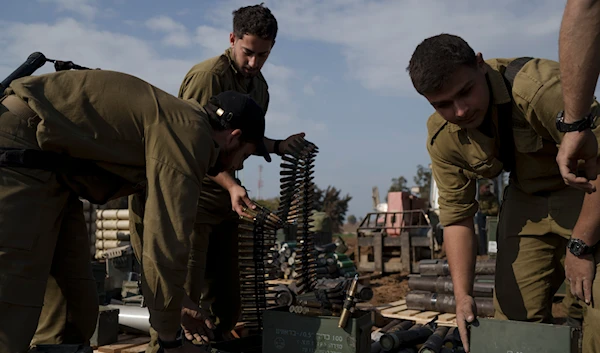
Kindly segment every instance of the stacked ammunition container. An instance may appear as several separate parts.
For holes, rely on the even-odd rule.
[[[341,277],[352,278],[357,272],[354,262],[344,253],[337,252],[335,242],[324,246],[318,247],[315,250],[317,257],[315,270],[317,278],[336,278]],[[298,275],[295,270],[296,260],[296,255],[297,242],[285,242],[273,250],[273,264],[277,271],[278,278],[294,278]]]
[[[426,324],[418,324],[409,320],[393,320],[378,331],[372,333],[371,338],[371,353],[399,352],[408,353],[455,353],[464,352],[457,327],[438,326],[434,321]]]
[[[413,310],[436,311],[444,313],[455,313],[455,299],[453,295],[453,285],[448,264],[446,260],[422,260],[419,264],[419,275],[413,275],[409,277],[408,283],[410,291],[406,297],[406,304],[408,309]],[[494,314],[493,299],[495,264],[495,260],[477,261],[475,270],[474,297],[477,308],[477,314],[481,317],[491,316]]]
[[[123,246],[130,245],[129,217],[129,213],[128,209],[96,209],[96,216],[95,247],[95,259],[102,259],[105,251],[111,249]]]
[[[303,139],[299,142],[290,145],[282,159],[280,202],[277,214],[285,223],[294,225],[297,230],[297,245],[294,266],[297,289],[299,294],[309,291],[313,288],[317,280],[316,271],[316,263],[317,255],[314,250],[314,234],[311,230],[311,213],[314,200],[313,165],[318,148],[313,144]]]

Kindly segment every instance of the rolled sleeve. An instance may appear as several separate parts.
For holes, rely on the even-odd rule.
[[[469,177],[462,168],[445,161],[436,154],[430,151],[430,155],[432,162],[432,174],[437,185],[439,194],[438,200],[440,211],[440,223],[444,226],[448,226],[456,223],[468,218],[474,217],[478,208],[478,204],[476,200],[476,180]]]

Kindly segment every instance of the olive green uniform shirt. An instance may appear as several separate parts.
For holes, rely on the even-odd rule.
[[[440,221],[442,225],[447,226],[474,216],[478,207],[476,199],[476,180],[478,176],[490,179],[500,175],[503,165],[499,158],[499,150],[502,139],[498,132],[498,121],[507,117],[498,116],[498,105],[511,102],[511,98],[501,75],[513,59],[492,59],[486,61],[487,77],[491,90],[491,117],[494,128],[494,137],[488,137],[477,129],[464,129],[443,119],[439,114],[435,113],[429,117],[427,124],[428,130],[427,148],[432,161],[432,172],[439,189]],[[555,160],[563,134],[556,129],[555,120],[563,106],[559,66],[557,62],[543,59],[533,59],[523,66],[515,78],[512,89],[512,128],[514,137],[515,167],[511,174],[511,184],[526,194],[547,195],[552,198],[553,193],[567,187],[564,183]],[[535,226],[524,229],[522,234],[539,235],[545,234],[549,228],[543,224],[552,222],[551,216],[536,221]],[[566,212],[579,212],[555,201],[553,207],[564,207]],[[592,108],[596,117],[598,114],[598,104],[595,100]],[[562,229],[556,232],[566,236],[569,231]],[[593,131],[599,137],[600,128]]]
[[[250,95],[266,113],[269,103],[268,85],[261,73],[251,78],[244,77],[236,68],[232,55],[232,49],[228,48],[222,55],[211,58],[193,66],[184,78],[179,91],[179,97],[185,99],[192,99],[197,101],[202,105],[206,105],[211,97],[225,91],[231,90]],[[218,220],[221,216],[231,213],[231,202],[229,192],[206,176],[203,182],[203,187],[198,206],[198,213],[199,221],[213,222]]]
[[[23,98],[40,118],[37,128],[37,141],[41,149],[97,162],[99,166],[121,177],[133,185],[147,185],[147,194],[142,257],[143,291],[153,327],[174,332],[180,327],[180,313],[188,262],[189,244],[196,216],[196,207],[203,179],[208,169],[215,164],[219,150],[212,137],[212,131],[205,112],[196,102],[179,99],[135,77],[122,73],[100,70],[68,71],[15,80],[5,92]],[[93,178],[86,187],[95,188]]]

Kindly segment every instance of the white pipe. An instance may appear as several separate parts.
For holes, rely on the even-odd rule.
[[[102,239],[107,240],[130,240],[130,233],[129,231],[117,230],[97,230],[95,233],[95,239],[102,240]]]
[[[95,245],[97,249],[111,249],[123,246],[130,245],[130,241],[112,240],[97,240]]]
[[[129,230],[129,220],[97,220],[96,223],[97,229],[110,230]]]
[[[149,312],[147,307],[132,306],[126,305],[114,305],[112,304],[107,307],[112,308],[119,309],[119,316],[118,320],[119,324],[125,327],[141,331],[149,334],[150,325],[149,320]]]

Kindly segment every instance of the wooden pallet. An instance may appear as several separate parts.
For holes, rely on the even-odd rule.
[[[147,348],[150,341],[150,336],[143,336],[120,334],[116,342],[111,344],[98,347],[94,350],[94,353],[141,353],[145,352]]]
[[[382,305],[375,308],[383,317],[394,319],[411,320],[417,322],[415,323],[424,324],[429,322],[436,316],[438,316],[436,323],[441,326],[456,327],[456,315],[449,313],[442,313],[435,311],[431,311],[409,310],[406,304],[406,300],[403,299],[398,301]]]
[[[93,353],[145,353],[146,350],[150,341],[150,337],[131,334],[120,334],[117,339],[117,342],[111,344],[98,347],[95,347]],[[231,332],[232,338],[239,338],[247,336],[247,331],[243,322],[239,322]]]

